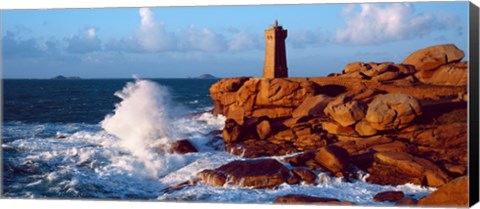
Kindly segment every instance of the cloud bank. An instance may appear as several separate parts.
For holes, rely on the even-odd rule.
[[[345,28],[339,29],[336,32],[335,40],[339,43],[357,44],[359,45],[372,44],[410,39],[427,36],[435,32],[442,31],[454,26],[458,20],[456,16],[446,13],[424,13],[416,14],[413,5],[409,3],[394,3],[390,4],[361,4],[359,10],[352,4],[345,7],[341,12],[345,22]]]

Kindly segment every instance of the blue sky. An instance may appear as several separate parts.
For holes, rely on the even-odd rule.
[[[3,78],[49,78],[57,75],[78,76],[85,78],[129,78],[133,75],[148,78],[181,78],[208,73],[221,77],[249,76],[260,77],[262,73],[265,41],[262,32],[277,19],[288,30],[287,47],[287,61],[290,77],[323,76],[333,72],[341,72],[347,63],[358,61],[391,61],[399,63],[415,50],[437,44],[453,43],[468,54],[468,2],[419,2],[414,3],[356,4],[334,4],[255,6],[168,7],[146,8],[73,9],[41,10],[2,10],[2,58]]]

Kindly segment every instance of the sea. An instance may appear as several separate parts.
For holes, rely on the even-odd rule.
[[[34,80],[24,79],[3,79],[2,159],[2,196],[9,198],[60,199],[129,200],[242,203],[271,203],[277,197],[288,194],[301,194],[338,199],[360,205],[394,205],[389,202],[373,202],[373,195],[383,191],[403,191],[408,197],[422,198],[436,189],[410,184],[395,186],[386,186],[367,183],[368,173],[358,172],[359,180],[347,181],[317,171],[318,185],[293,185],[283,184],[274,189],[256,189],[233,186],[214,187],[201,182],[179,190],[170,190],[166,188],[194,179],[201,170],[215,168],[234,160],[246,160],[240,156],[229,154],[223,150],[223,141],[210,133],[223,128],[226,117],[212,115],[209,111],[214,107],[209,92],[210,86],[219,80],[213,79],[131,79]],[[181,155],[159,151],[159,147],[168,147],[173,141],[188,138],[200,152]],[[286,156],[265,157],[280,160]]]

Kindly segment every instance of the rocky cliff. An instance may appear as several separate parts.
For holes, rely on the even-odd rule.
[[[269,175],[261,174],[267,178],[277,177],[279,183],[304,181],[311,172],[317,170],[348,179],[356,178],[355,172],[362,170],[369,173],[368,182],[387,185],[396,185],[410,183],[435,187],[441,187],[453,179],[467,175],[467,85],[468,63],[462,61],[465,53],[452,44],[446,44],[422,49],[413,53],[401,63],[384,62],[380,63],[372,63],[356,62],[348,64],[342,72],[325,77],[311,78],[233,78],[220,80],[209,89],[214,103],[214,113],[226,115],[227,119],[222,133],[226,151],[249,158],[278,155],[294,154],[282,160],[298,169],[294,171],[271,162],[266,164],[282,167],[281,172]],[[206,182],[219,182],[215,177],[229,178],[228,165],[224,165],[218,170],[208,170],[198,175]],[[270,182],[266,185],[258,185],[259,179],[248,186],[259,187],[271,187],[277,184]],[[255,161],[254,165],[260,168],[259,162]],[[310,178],[309,182],[316,182]]]

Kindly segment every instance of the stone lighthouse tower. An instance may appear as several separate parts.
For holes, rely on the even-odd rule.
[[[288,77],[288,72],[286,58],[285,40],[287,36],[287,30],[284,30],[283,27],[278,25],[278,21],[275,19],[275,25],[270,27],[264,32],[266,40],[266,47],[264,63],[263,76],[265,78],[277,78]]]

